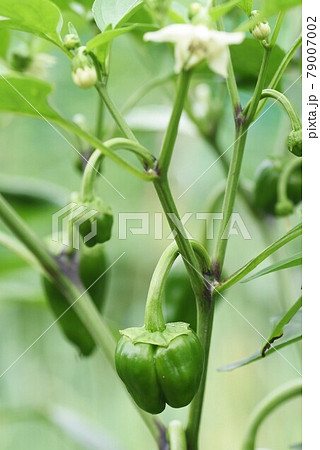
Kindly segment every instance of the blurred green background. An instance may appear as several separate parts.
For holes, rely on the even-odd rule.
[[[89,359],[81,358],[55,325],[18,360],[0,380],[0,448],[9,450],[78,449],[154,449],[155,445],[117,377],[111,370],[99,350]],[[278,354],[230,373],[217,372],[218,367],[248,356],[263,345],[262,335],[267,336],[271,329],[271,319],[285,311],[299,296],[301,281],[299,269],[294,268],[236,286],[223,295],[241,314],[222,299],[217,306],[215,318],[200,443],[200,449],[238,450],[250,413],[255,406],[268,392],[288,380],[297,377],[295,370]],[[52,183],[67,194],[79,189],[80,175],[75,169],[76,152],[47,123],[33,119],[1,115],[0,120],[1,137],[0,176],[21,176]],[[12,253],[0,246],[0,372],[5,371],[53,322],[54,318],[45,301],[38,274]],[[129,234],[126,240],[118,240],[116,219],[113,238],[106,247],[110,262],[125,254],[113,267],[105,315],[121,328],[142,324],[144,305],[152,272],[164,248],[171,242],[167,239],[155,240],[151,228],[150,236]],[[130,36],[118,37],[113,46],[110,93],[120,107],[134,91],[152,77],[171,72],[172,58],[155,46],[143,48]],[[103,168],[104,176],[123,194],[124,200],[103,181],[99,181],[99,194],[111,204],[116,217],[119,212],[160,212],[161,208],[152,186],[135,178],[106,159]],[[195,132],[185,117],[177,143],[170,173],[173,193],[176,199],[216,158],[212,150]],[[56,64],[49,72],[49,79],[56,86],[50,102],[70,120],[77,113],[84,114],[93,127],[97,106],[95,90],[81,91],[72,83],[69,62],[48,44],[41,43],[41,51],[51,53],[56,59]],[[242,173],[249,180],[253,180],[257,165],[268,155],[283,153],[289,128],[288,120],[277,106],[273,106],[250,131]],[[235,210],[240,213],[252,239],[244,240],[239,236],[231,236],[226,261],[226,274],[237,269],[301,219],[299,210],[289,219],[265,220],[263,226],[268,233],[267,243],[259,225],[252,217],[244,204],[238,201]],[[171,85],[165,88],[158,88],[143,99],[129,117],[141,142],[157,155],[163,134],[162,123],[167,121],[173,92]],[[285,404],[267,419],[259,432],[258,447],[283,450],[301,441],[301,417],[300,398]],[[221,165],[218,161],[177,203],[180,212],[205,212],[215,187],[224,178]],[[60,208],[56,205],[44,205],[11,199],[12,204],[39,237],[50,235],[52,214]],[[279,43],[286,50],[296,37],[300,22],[300,11],[294,10],[287,13]],[[219,136],[222,148],[226,149],[232,143],[233,127],[229,104],[226,100],[226,112]],[[296,344],[281,350],[282,355],[300,371],[301,367],[301,345]],[[177,411],[168,407],[161,416],[165,423],[174,418],[186,421],[188,407]],[[90,35],[83,20],[71,12],[66,15],[81,32],[84,42]],[[300,241],[296,240],[276,254],[276,259],[284,258],[300,250]],[[299,112],[301,85],[298,81],[287,93]],[[193,218],[188,223],[188,229],[194,238],[201,238],[201,223]],[[27,35],[12,31],[11,49],[30,39]],[[288,71],[284,79],[284,89],[299,76],[299,68]],[[157,117],[146,130],[146,119],[154,112]],[[243,100],[248,99],[249,91],[241,90]],[[106,123],[109,127],[112,121],[107,114]],[[255,331],[241,315],[245,317],[259,332]],[[72,136],[67,136],[73,144],[78,145]],[[165,236],[170,233],[164,221]],[[6,230],[1,222],[0,230]]]

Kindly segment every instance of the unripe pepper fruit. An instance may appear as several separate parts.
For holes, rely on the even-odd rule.
[[[158,414],[162,412],[167,404],[175,408],[183,407],[190,403],[198,389],[202,374],[204,357],[201,344],[196,334],[190,329],[188,324],[182,322],[168,323],[163,331],[150,332],[143,327],[139,328],[130,328],[121,332],[122,336],[117,346],[115,359],[116,367],[119,376],[125,384],[129,392],[139,407],[152,414]]]
[[[83,246],[77,254],[68,255],[61,252],[62,245],[50,245],[50,250],[58,260],[62,261],[62,267],[66,267],[73,272],[75,272],[75,277],[79,277],[80,281],[83,286],[83,290],[88,289],[88,293],[98,310],[101,312],[105,304],[109,274],[104,272],[108,266],[108,262],[102,246],[95,247],[94,249],[89,249]],[[76,313],[70,306],[70,302],[56,286],[56,285],[46,278],[42,276],[42,282],[47,299],[52,310],[58,320],[58,324],[69,341],[77,347],[82,355],[87,356],[91,354],[95,347],[95,343]]]
[[[79,232],[83,239],[84,244],[88,247],[92,247],[97,244],[101,244],[109,240],[110,241],[113,223],[113,215],[110,207],[106,206],[100,197],[96,196],[91,200],[84,200],[75,193],[71,198],[79,205],[84,205],[86,208],[83,214],[93,213],[91,217],[83,221],[79,226]],[[94,229],[94,224],[96,227],[96,231],[94,235],[87,240],[88,236]]]
[[[254,203],[259,210],[265,214],[276,215],[276,205],[278,200],[277,195],[278,182],[284,165],[287,161],[277,158],[268,158],[262,162],[257,171],[254,194]],[[288,181],[287,190],[288,199],[292,201],[296,205],[302,200],[302,175],[301,166],[298,169],[291,173]]]

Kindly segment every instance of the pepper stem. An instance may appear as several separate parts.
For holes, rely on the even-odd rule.
[[[155,163],[155,158],[148,150],[138,143],[124,138],[114,138],[107,141],[105,141],[103,145],[109,150],[113,152],[120,150],[126,150],[134,154],[145,167],[152,169]],[[99,171],[103,158],[107,155],[100,150],[95,150],[88,160],[83,176],[82,183],[81,193],[83,200],[90,200],[95,196],[93,195],[94,189],[94,181]],[[150,173],[150,177],[154,176],[154,173]]]
[[[83,175],[81,189],[81,197],[83,201],[91,201],[94,197],[94,182],[96,175],[99,171],[102,161],[105,155],[99,150],[95,150],[87,162]]]
[[[148,331],[155,332],[164,330],[166,326],[162,310],[162,295],[166,279],[175,260],[179,256],[180,252],[175,242],[174,242],[165,250],[159,260],[155,269],[150,283],[145,310],[145,327]],[[211,272],[211,262],[207,252],[199,242],[191,240],[190,243],[199,261],[202,272],[202,275],[209,275]]]
[[[302,164],[302,160],[300,159],[294,158],[286,165],[281,174],[279,178],[277,189],[278,198],[278,202],[281,202],[288,201],[288,196],[287,192],[288,188],[288,184],[289,178],[293,171],[297,169]]]
[[[282,93],[276,90],[272,89],[266,89],[264,90],[263,90],[260,98],[262,99],[267,98],[272,98],[279,102],[285,110],[291,122],[292,129],[296,131],[301,129],[302,127],[301,122],[292,104],[288,98]]]

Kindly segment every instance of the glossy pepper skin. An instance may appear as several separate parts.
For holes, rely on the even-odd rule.
[[[280,159],[270,159],[263,160],[262,164],[258,167],[255,184],[254,197],[254,203],[258,210],[265,214],[276,216],[276,206],[278,199],[277,188],[278,190],[278,183],[285,161]],[[302,200],[302,171],[300,167],[290,175],[288,182],[287,191],[288,199],[292,201],[296,205]]]
[[[122,332],[123,336],[118,343],[116,350],[116,368],[119,376],[125,384],[129,392],[139,407],[152,414],[158,414],[162,412],[167,404],[175,408],[179,408],[189,404],[198,390],[203,370],[203,350],[197,335],[190,329],[188,324],[180,322],[166,325],[167,330],[170,326],[183,329],[183,333],[173,333],[172,338],[162,340],[161,332],[151,333],[146,332],[146,337],[134,337],[123,334],[127,331],[140,329],[129,329]]]
[[[111,235],[113,223],[113,215],[110,208],[105,206],[101,198],[96,196],[93,201],[80,201],[86,208],[86,212],[97,212],[93,216],[82,222],[79,227],[79,232],[83,239],[84,244],[88,247],[92,247],[99,243],[103,243],[111,239]],[[90,238],[89,235],[93,231],[95,231],[94,235]]]
[[[108,266],[108,262],[102,247],[99,246],[93,249],[89,249],[83,246],[80,250],[76,258],[69,261],[67,255],[60,255],[60,258],[64,258],[64,264],[72,270],[75,270],[81,281],[85,289],[89,289],[88,292],[98,310],[101,312],[105,304],[106,298],[106,292],[108,281],[108,272],[104,274],[101,278],[97,279],[104,272]],[[72,307],[58,320],[58,324],[69,341],[77,347],[82,355],[89,356],[93,351],[95,347],[95,343]],[[42,281],[45,293],[50,306],[56,318],[60,317],[70,305],[69,301],[51,281],[43,276]]]

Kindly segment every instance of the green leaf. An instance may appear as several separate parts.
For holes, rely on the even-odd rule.
[[[130,17],[141,7],[143,6],[143,0],[95,0],[92,8],[95,21],[100,30],[104,31],[108,25],[112,24],[112,28],[122,25],[127,22]]]
[[[5,27],[33,33],[60,46],[61,44],[61,40],[60,33],[62,25],[62,19],[60,11],[57,6],[47,0],[0,0],[0,15],[4,17],[1,21],[1,27]]]
[[[253,8],[253,0],[241,0],[240,4],[238,5],[248,16],[250,15]]]
[[[55,120],[60,119],[59,114],[53,110],[47,101],[47,97],[52,91],[52,87],[49,83],[31,76],[21,76],[14,74],[5,77],[1,76],[0,81],[0,96],[1,100],[0,105],[0,111],[16,113],[38,118],[42,116],[50,120],[51,119]]]
[[[274,341],[282,337],[284,333],[284,328],[292,319],[295,316],[302,306],[302,298],[301,296],[280,320],[279,320],[273,329],[268,339],[268,341],[263,347],[261,351],[261,356],[265,356],[266,351],[270,348]]]
[[[264,5],[263,12],[263,16],[271,16],[278,13],[299,5],[301,5],[302,1],[300,0],[265,0]]]
[[[277,344],[273,345],[262,357],[261,350],[259,350],[250,356],[241,360],[225,366],[219,368],[218,371],[231,371],[237,368],[242,367],[251,363],[262,359],[269,356],[275,352],[287,346],[297,342],[302,339],[302,316],[300,311],[295,316],[284,328],[284,335],[278,340]]]
[[[302,235],[302,226],[300,223],[276,241],[271,244],[260,253],[241,268],[225,280],[219,285],[215,288],[219,292],[221,292],[238,282],[254,269],[269,256],[292,240]]]
[[[134,24],[121,28],[109,29],[99,34],[89,41],[86,45],[87,49],[90,51],[103,45],[105,45],[110,42],[115,38],[121,35],[131,31],[135,29],[156,29],[158,28],[151,24]]]
[[[127,27],[108,30],[105,31],[99,34],[89,41],[87,42],[86,46],[89,51],[106,44],[110,42],[115,38],[136,28],[135,25],[132,25]]]
[[[231,57],[236,75],[239,79],[239,83],[240,87],[245,87],[256,83],[262,61],[264,50],[260,43],[256,40],[252,38],[247,38],[239,45],[230,46]],[[284,57],[285,53],[277,44],[273,49],[271,55],[266,77],[266,84],[270,84],[269,83]]]
[[[241,0],[230,0],[230,1],[220,4],[216,6],[210,10],[210,16],[213,21],[217,21],[220,18],[226,14],[232,9],[239,4]]]
[[[77,0],[76,2],[73,0],[50,0],[54,3],[62,10],[67,10],[72,9],[70,10],[76,11],[76,8],[73,8],[74,3],[79,4],[81,4],[86,10],[91,9],[93,4],[94,0]]]
[[[302,252],[300,252],[288,258],[268,266],[255,274],[241,281],[243,283],[250,281],[257,278],[273,272],[301,265],[302,263]]]

